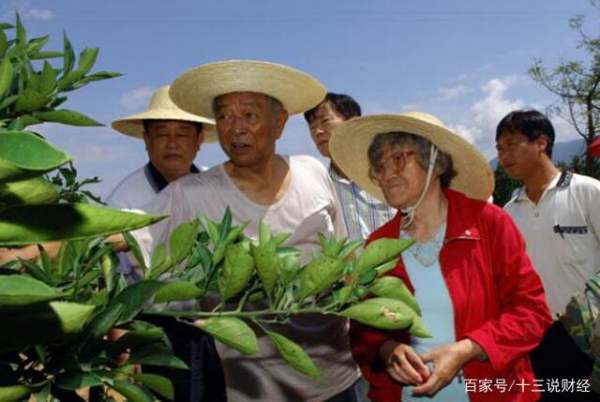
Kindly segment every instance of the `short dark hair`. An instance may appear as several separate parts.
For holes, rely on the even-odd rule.
[[[142,122],[144,129],[145,132],[147,133],[149,129],[149,124],[153,122],[168,121],[176,121],[180,119],[146,119],[142,121]],[[202,132],[204,126],[201,122],[197,122],[185,120],[181,120],[181,121],[194,125],[196,128],[197,133],[198,133]]]
[[[555,133],[554,128],[550,120],[542,113],[533,109],[514,110],[506,115],[499,123],[497,127],[495,140],[498,141],[503,133],[510,132],[520,132],[531,142],[542,136],[546,136],[548,144],[545,150],[548,157],[552,158],[552,151],[555,139]]]
[[[309,124],[314,117],[314,115],[319,106],[327,102],[329,102],[335,110],[343,116],[345,120],[355,117],[361,116],[361,108],[354,98],[345,94],[339,94],[328,92],[323,101],[313,108],[304,113],[304,117]]]
[[[396,131],[377,134],[372,141],[368,149],[368,157],[371,167],[380,161],[384,148],[389,147],[400,147],[406,145],[412,145],[416,147],[418,157],[416,159],[421,168],[427,171],[430,160],[430,152],[431,142],[427,139],[421,136],[410,133]],[[450,186],[452,180],[457,174],[454,168],[452,157],[438,148],[438,152],[435,164],[435,169],[440,173],[440,184],[442,188],[446,188]]]

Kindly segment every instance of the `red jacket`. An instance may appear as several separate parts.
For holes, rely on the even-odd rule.
[[[541,282],[526,253],[524,240],[510,217],[500,208],[492,204],[467,198],[463,194],[450,190],[444,190],[448,203],[447,232],[440,256],[440,265],[454,307],[455,335],[457,340],[470,338],[481,346],[489,358],[485,361],[471,361],[463,367],[465,380],[478,389],[486,378],[493,381],[492,392],[481,392],[469,393],[471,402],[536,401],[540,395],[533,390],[545,388],[543,383],[535,383],[528,353],[538,345],[552,321]],[[378,330],[352,322],[351,327],[352,352],[370,386],[369,396],[373,402],[399,402],[402,387],[389,376],[378,353],[381,343],[390,338],[405,342],[409,340],[407,332]],[[398,213],[393,219],[371,234],[369,241],[384,237],[398,238],[402,216]],[[414,291],[401,260],[389,274],[399,277]],[[502,393],[498,385],[503,379],[506,383],[506,391]]]

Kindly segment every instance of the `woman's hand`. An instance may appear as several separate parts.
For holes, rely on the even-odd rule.
[[[428,367],[412,347],[406,344],[391,341],[387,341],[380,347],[380,355],[384,360],[389,375],[395,380],[402,383],[412,385],[424,383],[429,377],[431,373]]]
[[[484,359],[486,355],[481,347],[476,343],[469,339],[465,339],[451,344],[444,345],[425,353],[421,356],[421,360],[425,363],[429,362],[433,363],[432,375],[425,382],[413,388],[413,395],[423,395],[432,396],[449,383],[466,363],[475,358]]]

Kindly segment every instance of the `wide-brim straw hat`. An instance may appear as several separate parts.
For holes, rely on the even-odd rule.
[[[182,74],[171,85],[170,95],[174,102],[182,109],[190,113],[213,117],[213,100],[222,95],[235,92],[250,92],[266,94],[280,101],[289,115],[301,113],[311,109],[320,103],[326,95],[326,91],[323,85],[311,75],[288,66],[263,61],[247,60],[230,60],[201,65]]]
[[[591,156],[596,157],[600,157],[600,138],[598,138],[588,146],[588,154]]]
[[[215,142],[218,140],[215,128],[215,123],[213,119],[189,113],[177,107],[173,102],[169,96],[169,86],[167,85],[158,89],[153,95],[146,111],[121,118],[112,122],[111,127],[120,133],[139,138],[143,138],[144,130],[143,122],[146,120],[177,120],[203,124],[205,136],[204,142]]]
[[[487,201],[494,191],[494,175],[484,156],[471,144],[444,126],[442,122],[433,116],[425,113],[415,112],[408,113],[372,115],[349,120],[343,123],[334,130],[329,142],[329,149],[331,156],[336,164],[347,176],[351,180],[363,189],[385,202],[385,198],[381,188],[370,179],[369,174],[368,148],[376,135],[381,133],[396,132],[404,132],[420,136],[428,140],[452,158],[454,170],[458,173],[452,180],[450,188],[463,193],[471,198]]]

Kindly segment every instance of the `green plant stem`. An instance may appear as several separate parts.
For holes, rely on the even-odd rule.
[[[327,311],[323,308],[297,308],[295,309],[269,310],[271,309],[255,311],[235,311],[237,310],[229,311],[215,312],[193,311],[185,311],[187,312],[167,310],[160,312],[153,312],[154,315],[171,316],[182,317],[199,318],[222,317],[236,317],[252,319],[265,316],[284,315],[293,315],[311,313],[331,314],[331,312]]]

